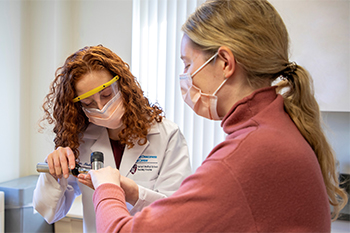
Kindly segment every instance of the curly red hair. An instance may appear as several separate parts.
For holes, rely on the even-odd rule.
[[[88,119],[82,110],[80,102],[73,103],[73,99],[76,95],[75,84],[82,76],[93,71],[106,70],[110,72],[113,77],[117,75],[121,78],[117,82],[121,93],[125,110],[122,120],[126,127],[119,133],[120,142],[132,149],[136,141],[140,145],[146,144],[147,139],[148,130],[155,121],[160,122],[162,121],[163,110],[157,105],[151,105],[146,97],[144,96],[141,88],[135,77],[130,72],[129,65],[109,49],[100,45],[97,46],[85,47],[71,55],[67,58],[63,66],[58,68],[48,94],[46,96],[43,104],[44,116],[41,122],[46,121],[54,126],[53,130],[56,136],[54,140],[55,148],[60,146],[65,147],[70,147],[78,159],[79,155],[78,147],[82,142],[83,135],[89,123]]]

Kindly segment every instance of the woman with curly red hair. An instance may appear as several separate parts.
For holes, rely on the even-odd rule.
[[[44,159],[49,164],[50,174],[41,173],[34,194],[33,203],[36,210],[50,223],[56,222],[67,214],[75,198],[82,193],[85,232],[95,232],[95,218],[92,200],[93,188],[89,175],[69,176],[69,169],[73,169],[78,162],[80,166],[90,166],[90,154],[94,151],[101,151],[104,155],[104,164],[119,169],[123,179],[122,183],[128,204],[128,209],[132,215],[154,201],[168,196],[177,190],[184,178],[191,173],[187,144],[177,125],[163,117],[163,112],[160,107],[150,104],[147,98],[143,96],[143,92],[139,84],[131,73],[128,64],[109,49],[100,45],[99,46],[85,47],[67,58],[64,65],[58,69],[49,93],[46,97],[43,107],[45,114],[43,120],[54,126],[53,130],[56,135],[55,140],[55,150]]]

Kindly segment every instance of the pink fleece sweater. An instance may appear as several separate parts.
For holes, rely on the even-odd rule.
[[[95,206],[97,227],[97,232],[277,232],[330,232],[330,209],[327,195],[320,168],[314,153],[285,111],[283,105],[283,98],[275,93],[275,88],[271,87],[258,90],[249,96],[236,103],[222,121],[222,127],[228,135],[224,141],[215,147],[195,173],[184,180],[178,191],[169,198],[158,200],[133,217],[129,215],[125,203],[124,191],[119,187],[111,184],[105,184],[98,187],[94,193],[93,200]]]

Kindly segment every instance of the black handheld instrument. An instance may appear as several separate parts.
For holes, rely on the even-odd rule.
[[[83,173],[83,174],[87,174],[91,169],[93,170],[97,170],[104,167],[104,157],[102,152],[97,151],[93,152],[92,152],[90,160],[91,164],[91,168],[89,167],[83,167],[78,164],[77,163],[74,169],[69,169],[70,174],[76,176]],[[49,168],[47,163],[38,163],[36,167],[37,171],[37,172],[44,173],[49,173]]]

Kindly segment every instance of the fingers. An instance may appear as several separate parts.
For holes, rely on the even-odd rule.
[[[53,159],[54,155],[52,154],[55,152],[53,152],[49,154],[45,160],[45,161],[48,165],[49,167],[49,171],[51,175],[54,175],[55,174],[54,165]]]
[[[95,189],[100,185],[106,183],[111,183],[120,186],[120,174],[118,170],[113,168],[109,166],[108,167],[97,170],[90,170],[89,173],[91,177],[92,182]]]
[[[75,157],[73,151],[72,152],[71,148],[67,147],[63,148],[65,149],[67,158],[68,158],[68,164],[70,169],[74,169],[76,165]]]
[[[70,148],[69,147],[64,147],[66,148],[62,148],[62,152],[60,147],[60,156],[59,158],[64,178],[68,178],[69,176],[69,169],[74,169],[75,165],[75,159],[74,154]]]
[[[63,174],[64,179],[69,177],[69,169],[73,169],[75,166],[75,157],[73,151],[68,147],[62,148],[64,147],[58,147],[58,148],[47,156],[46,161],[47,162],[49,167],[50,173],[52,175],[56,178],[61,178]]]
[[[79,174],[77,177],[80,179],[84,180],[89,179],[91,180],[91,178],[90,174]]]
[[[89,174],[80,174],[76,177],[78,177],[78,181],[87,186],[91,188],[92,189],[94,189],[94,187],[92,183],[91,178]]]

